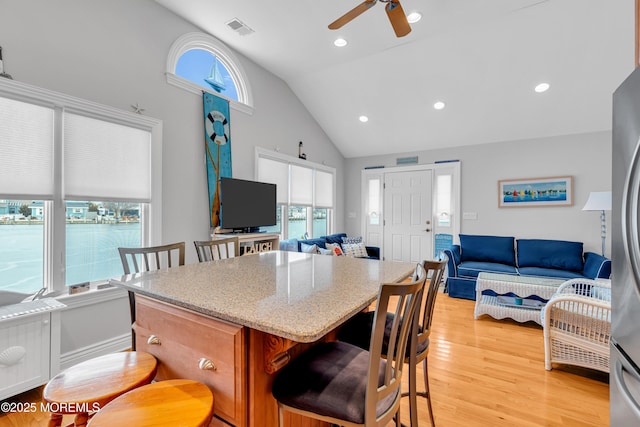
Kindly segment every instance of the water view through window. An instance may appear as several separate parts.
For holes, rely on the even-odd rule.
[[[66,285],[88,282],[104,281],[123,274],[122,266],[117,247],[140,247],[141,241],[140,204],[113,203],[73,202],[69,201],[66,205]],[[32,293],[44,286],[44,219],[45,211],[43,201],[12,201],[0,200],[0,289],[28,293]]]

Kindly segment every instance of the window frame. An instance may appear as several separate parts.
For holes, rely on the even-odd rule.
[[[254,110],[252,93],[248,78],[240,62],[232,51],[221,42],[208,34],[197,32],[191,32],[183,35],[174,41],[168,53],[165,72],[168,83],[202,97],[202,92],[207,92],[223,98],[229,100],[231,108],[252,115]],[[238,100],[234,100],[212,90],[208,89],[180,76],[176,75],[176,67],[179,59],[185,52],[196,49],[204,50],[212,53],[226,67],[234,81],[238,95]]]
[[[262,158],[277,162],[287,164],[288,174],[287,203],[278,203],[281,211],[281,238],[286,239],[300,236],[288,236],[288,210],[290,206],[299,206],[306,207],[306,219],[307,217],[306,231],[311,237],[313,232],[313,213],[314,209],[327,209],[327,235],[334,233],[335,219],[336,195],[337,177],[336,168],[312,162],[276,152],[264,149],[256,146],[255,150],[254,175],[254,179],[259,180],[259,159]],[[312,191],[313,191],[312,202],[308,204],[295,203],[291,201],[291,165],[304,167],[313,170]],[[321,171],[332,175],[332,201],[331,206],[321,205],[316,205],[315,189],[315,171]]]
[[[87,116],[93,118],[148,131],[151,136],[151,202],[141,204],[143,221],[141,225],[141,245],[159,245],[162,239],[162,121],[157,119],[103,105],[13,80],[0,79],[0,96],[19,101],[54,108],[53,159],[53,193],[50,198],[37,198],[44,201],[43,286],[49,291],[57,291],[63,294],[69,293],[65,280],[66,258],[66,240],[65,236],[66,218],[66,203],[63,192],[63,116],[66,111]],[[23,195],[13,194],[0,194],[1,199],[21,199]],[[36,199],[36,196],[27,196],[27,199]]]

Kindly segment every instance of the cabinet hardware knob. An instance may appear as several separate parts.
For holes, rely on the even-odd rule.
[[[147,344],[152,345],[160,345],[161,343],[159,338],[158,337],[154,335],[151,335],[148,337]]]
[[[427,232],[430,232],[432,230],[428,228],[424,230]]]
[[[201,358],[199,361],[198,365],[199,369],[204,370],[211,370],[215,371],[217,369],[214,363],[210,360],[206,358]]]

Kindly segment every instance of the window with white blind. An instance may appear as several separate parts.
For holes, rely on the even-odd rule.
[[[267,231],[280,232],[283,239],[309,237],[319,237],[333,232],[333,220],[335,201],[335,168],[322,165],[262,149],[256,148],[256,180],[264,182],[277,184],[278,222],[275,227],[264,227]]]
[[[43,287],[66,292],[66,286],[82,283],[99,283],[123,274],[117,248],[121,246],[141,246],[160,241],[160,222],[154,206],[160,206],[161,183],[160,174],[161,121],[126,112],[21,83],[2,79],[0,85],[0,224],[0,290],[32,293]]]

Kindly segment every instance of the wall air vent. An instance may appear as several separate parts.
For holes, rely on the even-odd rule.
[[[399,165],[404,165],[417,164],[418,162],[418,156],[414,156],[410,157],[396,158],[396,165],[401,166]]]
[[[226,25],[239,34],[243,36],[246,35],[250,34],[254,32],[254,30],[249,27],[237,18],[233,18],[233,19],[227,22],[226,21]]]

